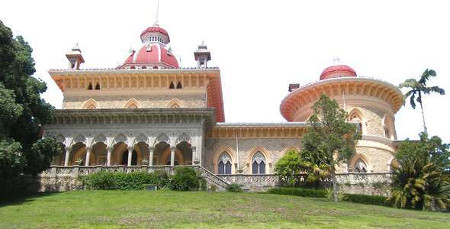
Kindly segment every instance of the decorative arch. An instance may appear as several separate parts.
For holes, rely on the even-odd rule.
[[[143,133],[139,133],[135,139],[134,143],[136,144],[140,142],[146,143],[148,142],[148,138],[147,135],[146,135]]]
[[[254,164],[255,160],[258,167],[259,168],[255,171],[257,172],[256,174],[266,174],[270,171],[269,167],[272,163],[271,164],[271,159],[267,150],[263,147],[254,147],[250,152],[248,155],[247,162],[247,167],[249,168],[248,173],[251,174],[255,174],[253,169]],[[264,158],[263,164],[261,160],[263,158]]]
[[[183,107],[183,106],[182,102],[178,99],[177,98],[173,98],[168,104],[168,108],[179,108]]]
[[[229,147],[221,146],[214,150],[213,159],[213,164],[214,170],[212,170],[216,173],[219,173],[219,165],[218,165],[220,158],[224,152],[230,156],[232,165],[231,168],[231,174],[235,174],[236,172],[237,159],[235,151],[231,148]]]
[[[77,136],[73,138],[73,144],[75,144],[79,142],[85,144],[86,144],[86,139],[83,135],[79,134]]]
[[[389,138],[387,139],[395,140],[395,133],[394,122],[392,116],[388,114],[385,114],[382,121],[383,123],[384,137]]]
[[[358,129],[361,133],[362,134],[366,133],[364,122],[364,117],[362,112],[357,108],[353,108],[349,113],[348,117],[348,121],[358,123]]]
[[[90,99],[84,103],[85,104],[81,107],[84,109],[98,109],[99,107],[98,103],[93,99],[92,98]]]
[[[367,173],[371,171],[371,169],[369,161],[364,155],[360,154],[355,154],[349,162],[348,164],[349,168],[348,170],[351,172],[358,173]],[[364,172],[362,168],[366,168]]]
[[[158,135],[155,140],[154,145],[155,147],[158,143],[163,142],[170,144],[170,138],[164,133],[162,133]]]
[[[96,144],[97,143],[101,142],[105,144],[107,143],[106,137],[102,134],[100,134],[94,137],[92,145]]]
[[[139,102],[135,99],[133,98],[129,100],[128,100],[124,107],[125,108],[134,109],[139,108],[141,107]]]
[[[121,142],[125,144],[129,143],[127,141],[127,137],[122,133],[121,133],[119,134],[114,138],[113,145]]]
[[[191,139],[189,135],[184,132],[179,136],[178,137],[176,141],[176,145],[177,145],[182,142],[186,142],[190,144],[191,144]]]
[[[356,160],[355,164],[353,166],[353,172],[356,173],[367,173],[368,171],[367,165],[361,158],[357,160]]]

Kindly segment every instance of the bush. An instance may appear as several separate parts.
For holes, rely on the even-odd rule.
[[[327,191],[324,189],[313,189],[293,188],[272,188],[267,191],[267,192],[272,194],[289,195],[307,197],[326,198],[327,198]]]
[[[170,187],[172,190],[187,191],[199,190],[199,188],[206,188],[206,180],[204,180],[201,176],[197,175],[196,171],[192,168],[186,167],[177,167],[175,170],[175,174],[171,179],[171,185]]]
[[[168,175],[163,171],[156,171],[152,173],[142,172],[122,173],[124,172],[100,172],[81,177],[83,183],[87,189],[102,190],[136,190],[143,189],[144,185],[149,184],[154,184],[159,188],[163,188],[168,182]]]
[[[8,198],[18,196],[28,195],[37,192],[40,185],[36,177],[35,177],[28,175],[20,175],[18,176],[9,178],[1,180],[0,180],[2,185],[0,185],[0,198]]]
[[[242,186],[241,185],[236,183],[234,183],[227,185],[226,190],[226,191],[231,192],[243,192]]]
[[[367,204],[384,206],[388,205],[386,203],[387,197],[381,196],[356,194],[344,194],[343,199],[343,201],[347,201],[357,203]]]

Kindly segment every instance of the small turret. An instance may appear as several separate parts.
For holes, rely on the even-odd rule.
[[[198,45],[198,48],[194,53],[195,60],[197,61],[197,67],[200,68],[207,68],[207,62],[211,60],[211,54],[206,45],[205,46],[203,41],[201,45]]]
[[[79,70],[81,64],[85,62],[80,49],[78,46],[78,44],[76,44],[71,50],[71,51],[66,54],[66,56],[69,61],[69,68],[73,70]]]

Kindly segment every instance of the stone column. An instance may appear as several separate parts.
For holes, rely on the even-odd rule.
[[[170,159],[171,166],[174,166],[175,158],[175,153],[176,147],[171,147],[171,161]]]
[[[107,166],[110,166],[111,164],[111,158],[112,148],[111,146],[107,146]]]
[[[68,166],[69,165],[69,161],[70,153],[72,149],[72,147],[68,147],[67,149],[66,147],[65,157],[64,166]]]
[[[85,166],[89,166],[90,158],[91,151],[91,147],[86,147],[86,155],[85,162]]]
[[[154,151],[155,147],[151,146],[149,148],[149,161],[148,159],[149,163],[148,166],[153,166],[153,159]]]
[[[128,161],[127,166],[131,166],[132,156],[133,151],[133,147],[131,146],[132,147],[128,147]]]
[[[195,147],[191,147],[192,151],[192,165],[195,165],[199,164],[199,158],[196,151],[196,147],[194,146]]]

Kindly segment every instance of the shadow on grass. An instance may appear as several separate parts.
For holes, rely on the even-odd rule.
[[[38,198],[58,194],[61,192],[36,192],[38,193],[21,194],[10,196],[4,196],[0,197],[0,208],[8,206],[16,205],[20,205],[26,203],[31,202]]]

